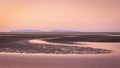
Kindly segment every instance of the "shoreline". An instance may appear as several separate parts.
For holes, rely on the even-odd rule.
[[[75,45],[78,47],[76,48],[83,47],[87,47],[96,48],[112,50],[112,52],[111,53],[103,54],[52,54],[48,53],[50,54],[40,53],[18,53],[4,52],[0,52],[0,67],[5,68],[120,68],[120,47],[120,43],[115,43],[117,42],[112,43],[106,42],[108,43],[90,42],[80,42],[79,45]],[[50,49],[56,49],[56,45],[52,45],[38,44],[33,44],[28,42],[28,40],[34,39],[38,39],[41,38],[33,35],[30,36],[30,37],[26,35],[21,35],[23,36],[18,36],[10,37],[12,36],[6,37],[4,37],[0,38],[0,48],[8,48],[8,50],[11,49],[23,51],[24,50],[37,50],[41,49],[41,47],[46,49],[44,51],[48,50],[45,48],[46,47]],[[74,38],[76,39],[80,41],[82,41],[75,37]],[[118,42],[119,40],[120,42],[119,38],[116,37]],[[72,44],[66,44],[71,46],[71,45],[75,46]],[[83,38],[87,38],[91,39],[89,37],[85,37]],[[96,39],[96,37],[94,38],[93,36],[93,39]],[[58,51],[59,49],[61,47],[58,47]],[[65,40],[61,40],[59,41],[63,41]],[[69,37],[72,38],[74,37]],[[71,48],[70,51],[72,50]],[[114,40],[113,38],[112,40]],[[68,39],[67,41],[69,41]],[[59,44],[58,46],[60,46]]]
[[[8,52],[0,52],[0,55],[29,55],[38,56],[36,55],[41,56],[74,56],[72,57],[76,56],[80,56],[78,57],[83,56],[90,56],[88,57],[92,56],[90,57],[95,56],[99,56],[97,57],[102,56],[100,57],[104,56],[103,57],[108,55],[109,56],[113,55],[111,54],[113,53],[103,54],[57,54],[49,53],[51,54],[41,53],[18,53],[12,52],[14,53]]]

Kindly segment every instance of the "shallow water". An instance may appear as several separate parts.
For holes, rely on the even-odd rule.
[[[23,54],[19,53],[0,53],[0,67],[3,68],[120,68],[120,43],[109,43],[93,42],[76,42],[76,44],[70,44],[70,46],[78,46],[87,47],[100,48],[112,50],[114,52],[107,54],[78,54],[80,55],[74,54],[65,54],[67,55],[61,54],[58,55],[54,54],[29,54],[21,53]],[[58,43],[51,43],[41,40],[37,40],[36,42],[36,38],[34,41],[33,39],[31,43],[29,40],[30,43],[39,44],[60,44]],[[67,46],[69,46],[68,43]]]
[[[44,44],[57,45],[68,45],[66,44],[58,43],[54,43],[45,41],[38,39],[32,39],[34,40],[29,40],[30,43],[37,44]]]
[[[102,43],[104,42],[77,42],[78,45],[76,46],[88,47],[99,48],[103,49],[112,50],[112,54],[111,52],[110,55],[119,55],[120,57],[120,42],[115,43],[109,42],[110,43],[106,42]],[[106,55],[108,55],[107,53]],[[85,45],[82,45],[83,44]]]
[[[47,41],[40,40],[40,39],[38,40],[38,39],[29,40],[30,43],[34,43],[34,44],[52,44],[52,45],[65,45],[65,46],[80,46],[80,47],[92,47],[92,48],[101,48],[102,49],[112,50],[112,53],[109,54],[109,55],[120,55],[120,42],[114,43],[113,42],[75,42],[75,44],[62,44],[62,43],[51,43],[51,42],[47,42]],[[106,55],[106,54],[105,55]],[[108,54],[107,55],[108,55]]]

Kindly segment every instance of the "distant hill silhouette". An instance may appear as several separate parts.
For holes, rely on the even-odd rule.
[[[68,30],[57,30],[45,31],[38,30],[32,29],[25,29],[21,30],[12,30],[8,32],[78,32],[80,31]]]
[[[49,32],[78,32],[80,31],[68,30],[53,30],[51,31]]]
[[[22,30],[12,30],[9,32],[46,32],[44,31],[32,29],[24,29]]]

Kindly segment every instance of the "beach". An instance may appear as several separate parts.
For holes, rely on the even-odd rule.
[[[109,49],[110,47],[113,51],[112,53],[104,54],[41,54],[43,53],[39,54],[40,53],[33,54],[21,53],[17,53],[1,52],[0,55],[0,67],[5,68],[119,68],[120,66],[120,58],[119,60],[120,54],[120,43],[104,43],[102,44],[101,42],[102,46],[102,47],[100,48],[105,47]],[[97,43],[92,43],[93,46],[90,47],[95,47],[95,44],[99,44]],[[106,44],[110,46],[108,47],[103,45]],[[87,47],[90,45],[86,45]],[[98,47],[97,45],[96,47]]]
[[[120,0],[0,0],[0,68],[120,68]]]
[[[31,36],[25,35],[17,35],[13,36],[3,36],[1,37],[0,48],[1,52],[0,53],[0,68],[120,68],[120,58],[119,60],[120,54],[120,46],[119,37],[111,37],[114,39],[109,38],[109,36],[105,38],[104,39],[108,39],[103,41],[105,41],[106,42],[101,41],[101,38],[96,38],[100,36],[92,36],[90,35],[91,38],[85,36],[84,38],[88,40],[89,41],[84,41],[85,40],[84,39],[79,40],[78,38],[76,41],[76,38],[82,37],[84,36],[80,36],[76,37],[77,36],[62,37],[56,38],[50,37],[48,41],[44,38],[42,38],[38,36],[30,35]],[[66,40],[68,43],[65,43],[64,44],[66,38],[67,39],[69,40]],[[64,38],[64,41],[60,39]],[[114,42],[111,42],[111,40],[114,40]],[[97,42],[93,42],[96,41],[97,40]],[[66,50],[63,49],[66,48]],[[56,39],[55,41],[53,40]],[[71,42],[73,43],[70,43],[69,42]],[[47,50],[48,52],[45,51]],[[72,39],[70,39],[71,37]],[[94,40],[95,38],[96,40]],[[56,41],[57,39],[57,43]],[[82,41],[80,40],[84,40]],[[71,41],[75,41],[73,42]],[[102,39],[103,40],[103,37]],[[43,40],[44,39],[46,40]],[[64,51],[61,51],[62,50]]]

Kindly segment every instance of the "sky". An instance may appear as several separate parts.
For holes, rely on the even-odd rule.
[[[20,29],[30,29],[48,30],[60,29],[63,30],[74,30],[86,32],[120,32],[120,0],[0,0],[0,31],[6,31]]]

